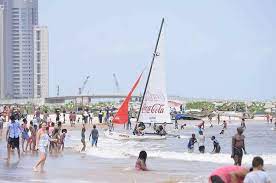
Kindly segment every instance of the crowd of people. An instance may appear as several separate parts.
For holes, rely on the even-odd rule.
[[[11,152],[16,150],[18,155],[19,160],[22,153],[30,152],[34,153],[39,152],[39,158],[37,162],[33,167],[33,171],[43,171],[45,163],[48,153],[55,155],[57,155],[64,150],[64,144],[67,132],[67,129],[63,128],[63,123],[65,123],[66,113],[65,109],[62,111],[63,115],[63,120],[62,122],[60,109],[55,111],[56,117],[56,122],[52,122],[47,111],[41,112],[41,108],[36,108],[32,120],[28,121],[28,112],[22,112],[18,107],[10,108],[10,107],[0,111],[0,137],[3,137],[3,125],[5,121],[9,122],[7,126],[6,136],[7,144],[7,161],[9,162],[11,158]],[[254,157],[251,169],[241,167],[243,154],[246,154],[245,145],[245,137],[243,133],[246,128],[245,121],[246,120],[242,119],[241,126],[237,128],[237,132],[232,138],[232,152],[231,157],[234,161],[234,165],[221,167],[213,171],[209,178],[209,182],[214,183],[242,182],[249,183],[253,183],[257,182],[264,183],[271,183],[270,178],[264,170],[264,160],[260,157]],[[200,153],[205,153],[205,142],[206,138],[204,134],[205,122],[203,121],[197,125],[198,131],[198,135],[193,133],[187,144],[188,152],[194,152],[195,143],[198,143],[198,149]],[[93,115],[91,112],[84,110],[82,114],[81,141],[83,146],[81,151],[86,151],[86,124],[92,124],[93,119]],[[135,167],[136,169],[145,171],[149,170],[146,165],[147,155],[146,151],[141,151],[136,162]],[[91,146],[97,147],[99,132],[95,124],[94,124],[89,136],[89,142],[91,139]],[[112,115],[108,110],[104,112],[100,110],[98,114],[99,123],[110,122],[110,118]],[[220,153],[221,149],[220,144],[214,135],[211,138],[213,145],[212,153]],[[142,135],[145,128],[145,124],[141,122],[135,125],[133,132],[136,135]],[[166,135],[166,122],[162,125],[154,125],[154,129],[158,135]],[[69,121],[71,127],[75,127],[76,122],[79,121],[75,112],[69,112]],[[227,128],[227,122],[223,120],[221,133],[222,135]],[[127,129],[131,129],[131,123],[129,119],[128,125]]]

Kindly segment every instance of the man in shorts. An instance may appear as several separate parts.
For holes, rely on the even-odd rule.
[[[20,153],[19,142],[19,138],[21,131],[20,125],[18,121],[14,119],[16,118],[12,115],[10,118],[11,122],[9,124],[7,128],[6,138],[7,142],[7,146],[8,154],[7,160],[9,161],[10,159],[11,149],[14,148],[12,149],[16,148],[18,153],[18,157],[20,160]]]

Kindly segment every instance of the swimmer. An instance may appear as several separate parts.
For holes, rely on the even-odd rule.
[[[139,156],[136,162],[135,169],[137,170],[148,171],[148,169],[146,165],[147,154],[146,151],[141,151],[139,154]]]

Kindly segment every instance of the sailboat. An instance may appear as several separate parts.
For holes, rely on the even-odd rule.
[[[163,31],[164,19],[163,17],[161,24],[151,63],[145,87],[142,98],[142,101],[140,106],[138,115],[137,120],[138,123],[141,122],[149,124],[156,124],[171,123],[170,112],[168,104],[166,88],[165,77],[165,64],[163,59],[164,57],[162,50],[163,38]],[[107,137],[119,140],[161,140],[166,138],[166,136],[155,135],[151,134],[141,135],[140,136],[136,135],[114,132],[110,131],[106,131],[105,134]],[[124,124],[128,122],[128,104],[132,94],[139,82],[142,75],[142,73],[138,79],[133,86],[131,90],[119,109],[112,122],[118,124]]]

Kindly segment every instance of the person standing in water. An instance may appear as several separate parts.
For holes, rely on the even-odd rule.
[[[188,146],[188,150],[191,154],[194,150],[194,145],[197,141],[196,137],[195,139],[195,134],[192,134],[192,136],[189,140],[188,144],[187,148]]]
[[[199,134],[198,139],[199,151],[200,153],[204,153],[205,151],[205,144],[204,146],[205,142],[205,136],[203,135],[203,131],[200,131]]]
[[[147,154],[146,151],[141,151],[139,154],[139,156],[136,162],[135,167],[136,170],[148,171],[148,169],[146,165]]]
[[[234,165],[242,166],[241,165],[242,163],[243,151],[246,155],[245,146],[245,136],[243,134],[243,129],[244,128],[241,127],[237,128],[237,133],[236,135],[232,137],[232,153],[231,158],[235,159],[234,160]]]
[[[36,142],[36,150],[39,150],[40,154],[40,158],[39,160],[33,168],[33,171],[38,171],[38,167],[40,166],[40,171],[43,171],[44,169],[45,162],[47,157],[48,149],[48,147],[49,141],[53,141],[58,142],[55,140],[50,139],[50,138],[46,129],[47,127],[46,121],[41,124],[41,128],[37,133]]]
[[[81,152],[84,151],[85,151],[86,147],[85,137],[86,127],[85,129],[85,124],[83,124],[81,132],[81,141],[83,145],[82,150],[81,148]]]
[[[96,129],[96,125],[93,125],[93,128],[90,134],[89,139],[89,141],[92,135],[92,147],[95,145],[97,148],[97,145],[99,134],[98,130]]]
[[[2,139],[3,127],[4,122],[4,118],[1,112],[0,114],[0,139]]]
[[[19,138],[21,131],[20,125],[18,121],[16,121],[14,116],[12,115],[10,118],[11,122],[9,124],[7,128],[6,136],[7,144],[8,155],[7,160],[8,162],[10,159],[11,149],[14,148],[12,149],[16,148],[18,153],[18,157],[20,160],[20,151],[19,142]]]
[[[203,120],[199,125],[197,125],[199,129],[197,130],[201,131],[204,130],[205,125],[204,127],[205,123]]]
[[[27,121],[24,117],[22,127],[21,132],[22,130],[22,151],[25,152],[27,151],[27,148],[30,136],[29,138],[29,130],[27,126]],[[26,148],[25,146],[25,142],[27,143]]]
[[[246,129],[245,120],[245,118],[242,118],[241,127],[245,129]]]

